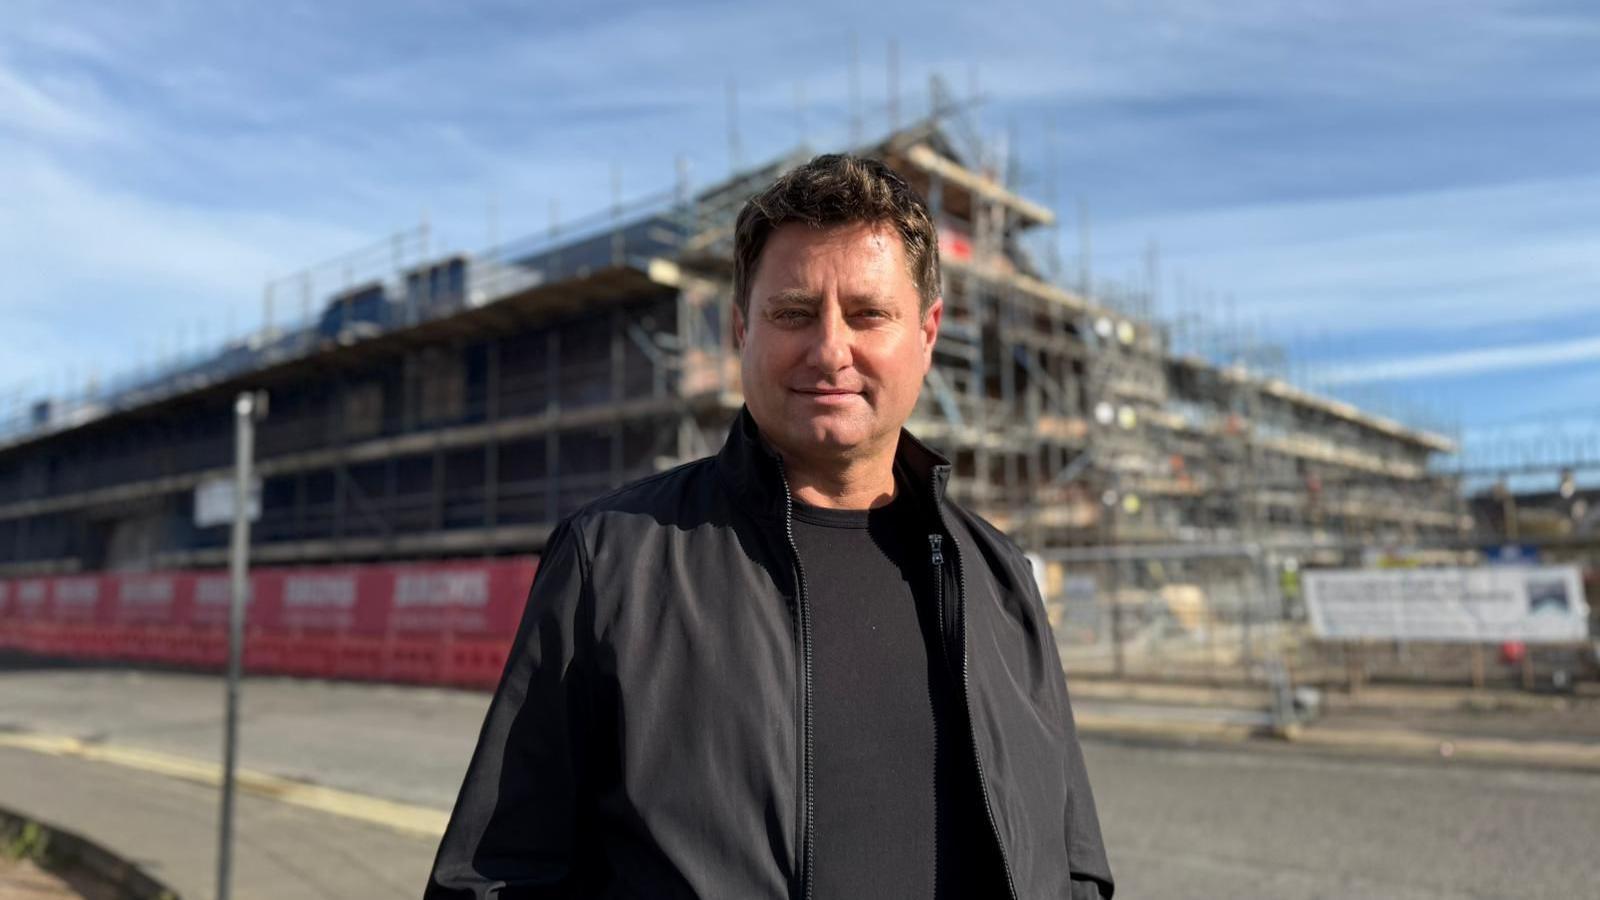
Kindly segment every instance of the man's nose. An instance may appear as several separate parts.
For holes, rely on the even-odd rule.
[[[812,345],[809,363],[822,374],[831,374],[848,367],[851,363],[850,336],[849,330],[841,315],[834,313],[825,313],[819,317],[816,339]]]

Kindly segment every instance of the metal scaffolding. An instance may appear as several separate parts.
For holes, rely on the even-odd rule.
[[[268,287],[261,331],[165,369],[116,382],[73,403],[23,410],[24,420],[0,434],[0,575],[107,569],[204,567],[222,564],[226,534],[191,523],[192,489],[225,471],[230,452],[227,407],[241,388],[269,391],[274,414],[258,431],[263,515],[252,536],[262,562],[331,562],[537,552],[558,519],[615,485],[712,452],[742,400],[730,326],[733,221],[744,200],[802,157],[793,154],[692,194],[682,182],[673,191],[479,254],[432,255],[427,226],[348,259],[337,259]],[[1334,546],[1354,540],[1424,544],[1460,538],[1463,518],[1455,482],[1427,465],[1451,443],[1227,363],[1174,353],[1167,326],[1149,315],[1150,302],[1117,305],[1049,281],[1022,247],[1029,232],[1053,226],[1055,212],[1021,196],[1001,178],[966,163],[935,118],[867,146],[926,196],[940,231],[945,312],[935,363],[909,427],[954,460],[954,494],[1031,548],[1239,541]]]

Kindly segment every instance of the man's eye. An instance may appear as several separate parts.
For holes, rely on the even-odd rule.
[[[792,323],[801,321],[809,317],[809,313],[803,310],[793,309],[779,310],[773,317],[778,321],[788,323]]]

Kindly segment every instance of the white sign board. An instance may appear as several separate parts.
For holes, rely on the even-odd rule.
[[[197,527],[207,527],[230,524],[234,517],[234,481],[232,477],[219,477],[205,480],[196,486],[194,497],[194,518]],[[251,523],[259,520],[262,483],[260,477],[251,481],[247,509],[247,517]]]
[[[1043,558],[1033,553],[1024,554],[1028,560],[1040,598],[1049,598],[1047,565]]]
[[[1532,642],[1580,642],[1589,639],[1589,611],[1577,567],[1538,566],[1501,566],[1480,568],[1438,568],[1395,570],[1310,570],[1303,575],[1304,594],[1314,634],[1325,639],[1377,638],[1428,641],[1490,642],[1513,640]]]

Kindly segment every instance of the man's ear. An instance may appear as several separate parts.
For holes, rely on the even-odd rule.
[[[742,350],[746,334],[746,327],[745,314],[739,304],[735,302],[732,308],[732,323],[734,346],[735,350]]]
[[[940,296],[934,300],[923,315],[920,328],[924,344],[923,348],[925,360],[925,374],[932,366],[932,353],[937,340],[940,324],[942,320],[943,300]]]

